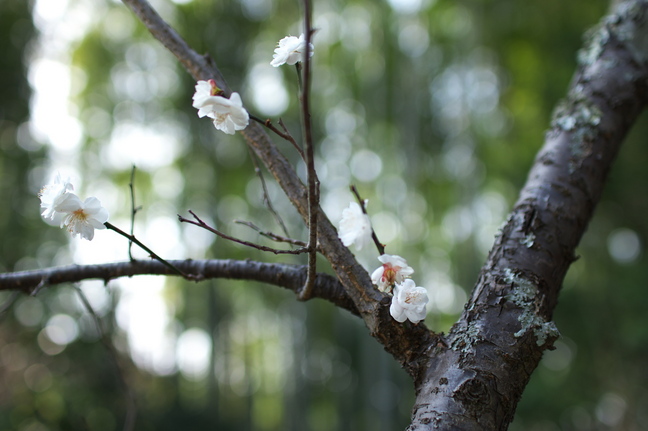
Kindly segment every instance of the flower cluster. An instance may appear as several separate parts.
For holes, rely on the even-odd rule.
[[[283,37],[279,42],[278,47],[274,50],[273,59],[270,64],[275,67],[278,67],[284,64],[293,65],[302,60],[303,54],[306,50],[306,41],[303,33],[299,38],[292,36]],[[314,50],[313,44],[309,44],[309,57],[312,57]]]
[[[72,184],[67,180],[63,181],[58,174],[53,182],[45,186],[39,193],[39,197],[41,201],[42,215],[43,218],[60,222],[61,228],[65,227],[73,236],[77,235],[88,240],[92,240],[94,236],[94,229],[104,229],[109,216],[108,211],[102,207],[100,201],[94,197],[90,197],[82,201],[77,195],[72,192],[73,188]]]
[[[249,123],[249,114],[243,106],[240,95],[234,91],[229,98],[224,97],[224,93],[216,84],[214,79],[197,81],[192,106],[198,110],[198,116],[201,118],[206,116],[212,119],[215,128],[229,134],[233,134],[237,131],[245,129]],[[285,64],[293,65],[301,61],[306,48],[306,41],[303,33],[299,38],[292,36],[285,37],[280,40],[277,47],[274,51],[273,58],[271,65],[275,67]],[[313,45],[309,43],[309,56],[313,55],[314,49]]]
[[[427,311],[426,306],[429,299],[425,288],[417,286],[410,276],[414,273],[414,269],[410,267],[405,259],[396,255],[383,254],[377,258],[383,264],[373,272],[371,276],[372,282],[379,290],[393,296],[390,308],[390,314],[396,321],[401,322],[408,320],[415,324],[425,319]],[[338,235],[345,246],[355,245],[358,250],[370,242],[373,234],[370,219],[359,204],[351,202],[349,207],[343,210]],[[365,207],[368,201],[364,201]]]
[[[207,81],[201,80],[196,83],[192,106],[198,110],[198,116],[201,118],[206,116],[213,119],[213,123],[216,129],[224,132],[227,134],[233,134],[238,130],[242,130],[246,128],[249,122],[249,114],[243,107],[240,95],[236,92],[232,93],[229,99],[224,97],[222,92],[216,85],[215,80],[211,79]]]

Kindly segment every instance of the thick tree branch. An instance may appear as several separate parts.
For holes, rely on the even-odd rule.
[[[326,258],[372,334],[406,369],[412,375],[416,375],[421,364],[419,360],[424,352],[437,343],[437,337],[423,325],[398,324],[389,314],[390,297],[380,292],[373,287],[369,274],[357,261],[349,249],[343,246],[337,235],[337,231],[320,207],[317,214],[317,235],[321,251]],[[147,27],[153,36],[173,53],[196,80],[215,79],[218,86],[228,95],[231,91],[215,64],[209,57],[198,55],[163,21],[146,0],[121,0],[129,6]],[[264,129],[257,122],[251,122],[242,133],[249,144],[283,190],[304,221],[308,223],[310,218],[307,197],[307,190],[288,161],[269,138]]]
[[[600,198],[608,171],[627,132],[648,101],[648,1],[621,2],[613,16],[607,17],[591,36],[580,56],[580,63],[567,97],[557,108],[553,122],[513,211],[498,237],[463,314],[446,338],[449,348],[440,349],[429,357],[429,368],[416,383],[417,398],[410,430],[447,429],[478,430],[505,430],[511,421],[522,392],[545,349],[549,348],[559,333],[551,320],[561,285],[569,265],[575,260],[574,253]]]
[[[124,262],[90,265],[71,265],[67,266],[0,274],[0,291],[7,290],[21,291],[30,294],[37,288],[43,286],[77,282],[90,279],[101,279],[106,283],[117,278],[139,275],[154,275],[177,276],[178,274],[168,266],[156,260],[136,260]],[[263,263],[249,260],[242,261],[232,260],[172,260],[168,262],[197,281],[202,280],[220,278],[257,281],[289,289],[298,295],[306,278],[306,266],[286,264]],[[312,297],[326,300],[358,316],[357,309],[346,293],[343,287],[335,277],[320,273],[316,277]]]

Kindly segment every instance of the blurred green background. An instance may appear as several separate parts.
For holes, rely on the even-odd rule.
[[[447,331],[458,316],[496,233],[514,202],[548,126],[554,105],[565,94],[585,32],[609,9],[606,1],[420,0],[359,1],[315,0],[313,115],[323,207],[335,225],[351,199],[348,184],[355,183],[368,202],[374,227],[389,253],[401,255],[415,268],[414,280],[428,289],[431,301],[426,324],[435,331]],[[127,242],[113,233],[100,231],[92,242],[69,238],[65,232],[45,224],[39,216],[38,190],[57,172],[70,176],[79,195],[97,196],[110,211],[113,225],[130,228],[130,177],[135,164],[136,236],[165,258],[230,258],[303,263],[303,259],[268,255],[217,239],[192,226],[179,225],[176,216],[191,209],[227,233],[270,245],[255,232],[232,221],[240,218],[281,234],[281,229],[264,205],[261,184],[242,137],[219,133],[191,107],[194,82],[120,2],[107,0],[0,0],[0,220],[0,271],[127,260]],[[140,277],[104,283],[92,281],[78,285],[103,321],[138,404],[137,430],[393,430],[407,427],[414,392],[407,376],[369,335],[360,320],[319,300],[299,304],[291,293],[256,283],[217,280],[195,284],[158,277]],[[554,317],[563,337],[545,354],[518,407],[512,430],[648,430],[648,352],[646,243],[648,123],[644,114],[633,130],[612,171],[605,194],[569,272]],[[112,360],[73,286],[56,286],[33,297],[0,295],[7,308],[0,326],[0,430],[121,430],[128,402]],[[283,0],[160,0],[151,2],[198,52],[209,52],[251,113],[263,118],[283,119],[295,136],[299,136],[295,70],[289,65],[275,70],[269,64],[278,39],[301,33],[299,2]],[[266,172],[268,190],[292,237],[307,238],[301,222]],[[370,272],[378,266],[376,250],[363,250],[356,255]],[[275,139],[288,158],[304,170],[290,144]]]

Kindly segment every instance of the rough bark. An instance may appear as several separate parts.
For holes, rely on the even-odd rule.
[[[453,430],[505,430],[511,421],[522,392],[545,349],[550,348],[559,333],[551,318],[566,271],[575,258],[574,253],[600,198],[608,171],[627,132],[648,100],[648,1],[633,1],[620,4],[613,15],[606,17],[589,37],[588,45],[579,53],[580,64],[571,84],[568,96],[557,108],[543,147],[537,156],[526,183],[480,274],[478,282],[462,315],[445,338],[446,346],[429,352],[429,367],[415,381],[417,396],[410,431],[434,429]]]

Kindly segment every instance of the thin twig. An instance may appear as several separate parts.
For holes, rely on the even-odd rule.
[[[255,173],[256,173],[261,183],[263,194],[263,201],[267,208],[273,216],[281,228],[286,237],[290,237],[288,230],[281,216],[277,213],[272,204],[264,177],[259,165],[256,154],[252,150],[248,145],[248,150],[250,154],[250,157],[254,166]]]
[[[294,250],[281,250],[268,247],[235,238],[224,233],[210,226],[196,215],[191,209],[189,212],[196,220],[190,220],[178,215],[179,221],[195,225],[211,232],[225,239],[247,246],[263,251],[271,252],[275,254],[294,254],[292,255],[302,254],[308,252],[308,248],[302,248]]]
[[[284,132],[282,132],[273,125],[270,119],[263,120],[250,114],[250,118],[266,127],[282,138],[291,143],[298,152],[303,160],[305,160],[305,155],[303,149],[299,146],[294,138],[290,133],[280,118],[279,123],[283,127]]]
[[[136,168],[134,164],[132,167],[131,176],[129,184],[130,193],[131,197],[131,226],[130,235],[134,237],[134,231],[135,215],[142,207],[135,207],[135,200],[134,181]],[[133,241],[129,239],[128,253],[130,261],[134,260],[132,254],[132,247]]]
[[[365,205],[365,201],[361,197],[355,185],[351,185],[350,188],[352,192],[355,196],[364,214],[368,214],[367,213]],[[372,238],[377,248],[380,255],[383,255],[385,252],[385,245],[380,242],[372,225]]]
[[[297,63],[297,73],[300,78],[302,122],[305,147],[308,188],[308,208],[309,212],[308,223],[309,232],[308,253],[308,269],[306,282],[300,296],[301,301],[310,298],[316,274],[317,242],[317,219],[319,204],[319,183],[315,169],[314,154],[314,148],[310,110],[310,91],[311,73],[310,46],[312,34],[311,21],[311,0],[304,0],[304,6],[305,48],[302,59],[303,65],[303,77],[300,73],[300,63]]]
[[[9,297],[0,307],[0,319],[4,318],[5,317],[5,313],[13,306],[17,299],[20,293],[19,291],[14,291]]]
[[[48,277],[43,277],[30,293],[30,296],[35,296],[39,293],[42,288],[46,286],[49,282],[49,281]]]
[[[187,279],[193,280],[194,278],[192,275],[186,274],[170,263],[164,259],[159,256],[150,249],[145,245],[139,241],[136,237],[125,232],[108,222],[104,223],[104,224],[108,229],[112,230],[125,237],[136,244],[148,253],[150,257],[159,261],[171,269],[176,273],[181,276]]]
[[[238,220],[234,220],[234,224],[235,223],[247,226],[256,231],[261,235],[266,237],[276,242],[285,243],[302,247],[307,247],[307,243],[303,241],[281,236],[268,231],[264,231],[260,228],[252,223],[248,221]]]
[[[115,367],[119,380],[127,399],[126,408],[126,415],[123,430],[130,431],[134,429],[137,415],[137,407],[134,392],[130,386],[118,359],[118,355],[113,345],[108,338],[99,317],[89,302],[87,298],[79,286],[73,285],[76,291],[87,312],[91,315],[97,328],[102,344],[106,349]]]

